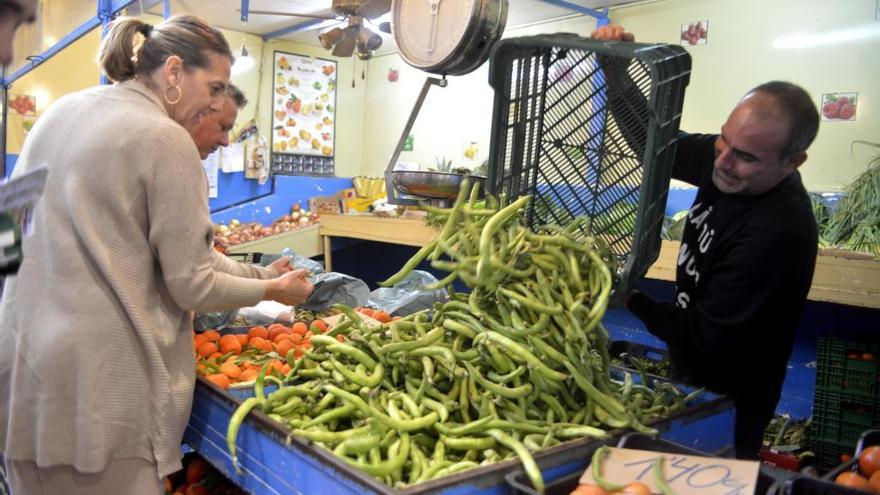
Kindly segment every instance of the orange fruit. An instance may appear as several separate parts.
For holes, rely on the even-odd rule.
[[[293,334],[288,335],[288,339],[295,345],[300,343],[303,339],[302,335],[295,333],[291,333]]]
[[[241,345],[242,348],[248,344],[248,335],[246,334],[235,334],[235,336]]]
[[[269,332],[269,340],[274,342],[278,336],[291,333],[291,329],[285,326],[281,325],[276,326],[274,324],[273,327]]]
[[[291,340],[287,339],[282,339],[280,342],[276,343],[276,352],[282,356],[286,356],[289,350],[295,347],[295,344]]]
[[[263,338],[259,337],[253,337],[249,342],[250,346],[270,353],[273,349],[272,343]]]
[[[204,334],[196,334],[194,337],[194,349],[198,349],[203,343],[207,342],[207,340]]]
[[[869,481],[869,485],[875,493],[880,493],[880,471],[875,471],[870,477]]]
[[[213,360],[218,363],[219,363],[219,359],[223,357],[223,353],[222,355],[219,351],[214,353],[209,356],[208,357],[209,360]]]
[[[292,368],[289,364],[285,363],[286,364],[283,364],[280,370],[282,375],[285,376],[290,372]]]
[[[303,322],[296,322],[292,327],[292,332],[302,336],[306,334],[308,331],[308,326]]]
[[[261,326],[256,326],[251,328],[248,332],[248,336],[249,340],[255,337],[268,338],[268,331],[265,327]]]
[[[229,377],[222,373],[217,373],[215,374],[210,374],[205,376],[206,379],[215,385],[221,388],[226,389],[229,387],[230,383]]]
[[[204,458],[195,456],[186,468],[186,478],[187,484],[194,484],[199,482],[205,478],[212,470],[211,466]]]
[[[207,340],[213,342],[218,342],[220,339],[220,333],[214,330],[209,330],[204,332],[203,333],[203,334]]]
[[[224,335],[220,340],[219,345],[220,343],[219,349],[221,353],[226,354],[231,353],[236,354],[240,354],[242,351],[242,347],[238,339],[233,335]]]
[[[211,495],[207,487],[203,485],[199,484],[195,484],[188,487],[185,495]]]
[[[231,379],[236,379],[240,376],[242,372],[240,368],[233,362],[227,361],[220,366],[220,372],[225,375]]]
[[[387,312],[379,310],[375,310],[372,316],[375,320],[376,320],[382,323],[387,323],[391,321],[391,317],[390,316]]]
[[[277,335],[272,339],[271,339],[273,343],[278,344],[282,341],[287,340],[292,340],[292,335],[297,335],[297,337],[300,337],[296,334],[281,333]]]
[[[319,333],[323,333],[327,331],[328,327],[327,323],[322,320],[315,320],[311,322],[310,328],[315,334]],[[317,330],[311,328],[313,327],[317,327]]]
[[[256,379],[259,373],[259,370],[254,368],[245,368],[238,377],[239,382],[246,382],[251,381]]]
[[[283,324],[279,323],[274,323],[270,324],[268,328],[267,328],[270,333],[270,335],[272,331],[279,328],[283,328],[285,327]]]
[[[205,342],[198,347],[198,355],[201,357],[207,357],[217,352],[218,352],[218,348],[216,344],[212,342]]]

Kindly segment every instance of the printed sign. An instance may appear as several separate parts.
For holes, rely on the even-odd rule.
[[[272,138],[272,151],[278,153],[286,153],[329,157],[334,155],[336,89],[337,63],[334,61],[302,56],[276,51],[274,57]]]
[[[609,448],[609,452],[602,461],[602,478],[607,482],[623,485],[637,481],[645,484],[655,493],[660,493],[653,470],[654,464],[659,457],[663,457],[663,477],[674,493],[696,495],[750,495],[754,493],[759,467],[758,462],[663,453],[631,449]],[[588,468],[580,479],[580,483],[595,484],[592,475],[592,469]]]
[[[854,92],[850,93],[844,93],[822,94],[821,111],[823,121],[852,121],[856,120],[856,114],[858,99],[858,93]]]

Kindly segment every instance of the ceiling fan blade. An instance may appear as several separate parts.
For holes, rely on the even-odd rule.
[[[392,6],[392,0],[367,0],[357,11],[357,15],[368,19],[372,19],[380,16],[390,11]]]
[[[344,29],[345,33],[344,38],[335,45],[332,55],[338,57],[350,57],[353,53],[357,44],[358,37],[357,35],[358,28],[348,27]]]
[[[379,30],[387,34],[391,34],[391,23],[386,21],[379,24]]]
[[[304,14],[285,12],[272,11],[256,10],[248,10],[248,14],[267,15],[274,15],[285,16],[300,17],[316,19],[329,20],[342,20],[344,19],[337,16],[330,15],[308,14]],[[235,9],[238,10],[240,13],[240,9]]]

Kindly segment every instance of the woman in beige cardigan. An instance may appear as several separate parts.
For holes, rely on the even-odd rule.
[[[32,235],[23,240],[25,259],[17,276],[9,279],[0,309],[0,444],[12,490],[17,495],[36,493],[161,493],[161,477],[180,469],[180,442],[190,411],[195,376],[189,311],[220,310],[253,305],[264,299],[299,305],[312,291],[303,271],[254,268],[230,262],[212,250],[213,231],[207,207],[207,185],[198,152],[188,133],[202,115],[217,107],[228,82],[232,53],[222,34],[196,17],[178,16],[153,27],[135,19],[118,19],[100,47],[100,65],[115,85],[89,89],[61,98],[40,117],[26,141],[15,171],[21,173],[42,165],[50,169],[45,191],[35,210]]]

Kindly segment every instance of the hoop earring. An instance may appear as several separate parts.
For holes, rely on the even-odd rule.
[[[181,100],[182,96],[182,91],[179,86],[171,86],[166,88],[163,94],[165,102],[170,105],[175,105]],[[177,98],[172,101],[168,95],[168,89],[173,89],[177,90]]]

